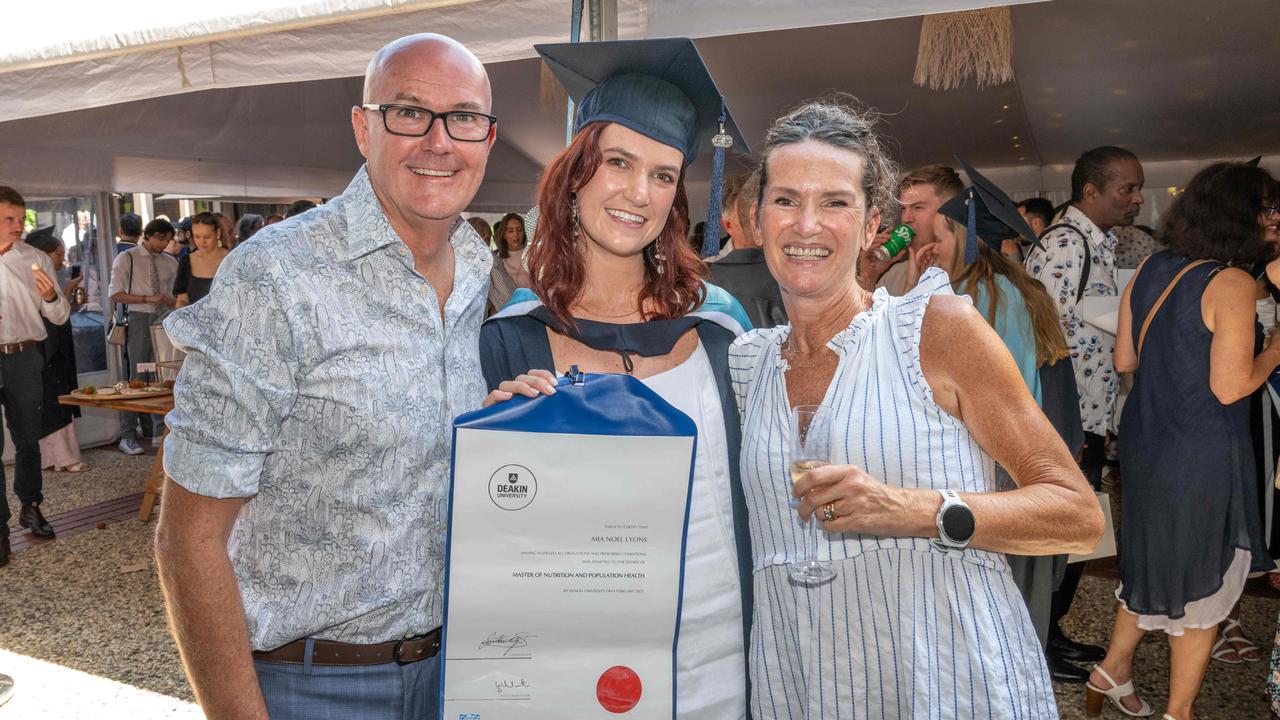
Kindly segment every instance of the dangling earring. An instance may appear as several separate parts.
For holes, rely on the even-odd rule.
[[[579,226],[578,203],[576,193],[570,193],[571,230],[572,239],[576,241],[579,234]]]
[[[656,271],[661,276],[665,271],[666,256],[663,254],[659,245],[660,240],[655,240],[650,247],[652,251],[652,259],[654,263]]]

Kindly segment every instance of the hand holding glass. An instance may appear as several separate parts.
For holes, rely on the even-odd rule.
[[[809,470],[829,463],[831,458],[832,412],[827,406],[797,406],[791,410],[788,448],[789,470],[793,485]],[[836,573],[829,563],[817,561],[819,533],[817,508],[809,521],[804,559],[789,566],[789,574],[792,579],[803,584],[812,585],[821,584],[834,579]],[[798,505],[798,501],[793,501],[793,505]]]

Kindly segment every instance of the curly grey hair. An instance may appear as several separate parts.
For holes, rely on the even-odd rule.
[[[896,163],[887,156],[875,128],[879,118],[878,114],[863,107],[855,97],[843,93],[808,101],[775,120],[767,132],[760,167],[760,180],[757,195],[757,224],[768,180],[768,159],[780,147],[812,140],[854,152],[862,158],[864,167],[861,185],[869,208],[879,209],[883,219],[897,217],[896,184],[900,171]]]

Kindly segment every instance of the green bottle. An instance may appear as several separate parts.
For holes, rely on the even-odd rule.
[[[915,231],[909,226],[905,224],[899,224],[891,231],[889,240],[874,250],[874,254],[877,259],[883,262],[893,258],[909,245],[916,235]]]

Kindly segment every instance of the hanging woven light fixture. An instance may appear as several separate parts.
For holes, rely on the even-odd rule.
[[[974,77],[978,89],[1011,81],[1014,77],[1012,62],[1012,32],[1011,13],[1008,6],[924,16],[913,83],[934,90],[949,90],[961,87],[970,76]]]

